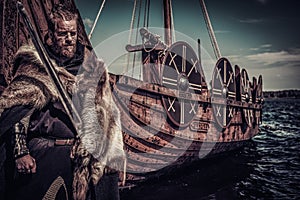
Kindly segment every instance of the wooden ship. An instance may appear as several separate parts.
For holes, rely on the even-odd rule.
[[[123,137],[127,155],[127,162],[126,177],[128,183],[144,180],[154,174],[163,173],[165,169],[183,165],[200,159],[204,157],[212,156],[242,147],[248,141],[259,132],[259,125],[262,120],[263,91],[262,76],[250,80],[246,69],[241,68],[237,65],[233,66],[227,58],[221,56],[205,5],[203,0],[200,3],[208,29],[209,34],[216,58],[210,85],[206,82],[202,66],[201,57],[186,41],[172,41],[172,13],[171,0],[162,0],[164,11],[164,42],[145,27],[139,28],[139,33],[142,39],[138,45],[128,44],[125,48],[130,53],[141,52],[142,75],[139,79],[128,75],[110,73],[110,81],[114,99],[121,113],[121,117]],[[18,47],[29,40],[27,32],[17,14],[15,0],[1,0],[0,5],[1,12],[0,23],[2,34],[0,53],[1,59],[1,85],[3,89],[10,80],[11,60]],[[37,31],[42,39],[47,29],[47,19],[52,6],[57,3],[67,4],[80,14],[73,0],[64,1],[60,0],[45,1],[41,0],[21,0],[25,7],[29,12]],[[91,45],[80,16],[80,22],[79,31],[79,40],[85,45]]]

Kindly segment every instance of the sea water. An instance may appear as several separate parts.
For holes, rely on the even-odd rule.
[[[132,189],[120,190],[121,200],[134,199],[155,200],[182,199],[187,200],[210,199],[300,199],[300,113],[298,109],[300,108],[300,99],[266,99],[263,108],[263,121],[260,127],[260,133],[252,139],[248,145],[241,149],[213,158],[205,159],[165,176],[155,178],[140,184]]]

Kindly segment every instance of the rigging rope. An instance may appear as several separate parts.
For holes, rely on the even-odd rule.
[[[149,25],[149,21],[150,11],[150,0],[147,0],[147,22],[146,27],[150,26]]]
[[[148,28],[148,19],[149,13],[147,13],[147,8],[149,1],[150,0],[146,0],[144,10],[144,22],[143,26]]]
[[[103,1],[97,15],[91,30],[89,36],[88,34],[88,39],[91,39],[92,35],[92,34],[97,23],[100,15],[104,6],[106,0],[103,0]]]
[[[145,4],[144,15],[144,28],[145,26],[148,30],[149,18],[149,0],[146,0]],[[147,52],[147,56],[142,62],[142,66],[147,65],[148,61],[149,61],[150,64],[150,54],[151,53]],[[143,70],[142,72],[142,70],[145,68],[141,67],[141,71],[140,76],[142,77]],[[147,104],[148,100],[148,95],[146,95],[146,99],[144,100],[146,100],[145,104]],[[143,45],[145,45],[144,41],[144,37],[142,37],[142,41]],[[144,110],[144,115],[146,118],[146,110]],[[141,78],[140,79],[141,81]]]
[[[171,19],[172,33],[172,37],[174,38],[172,38],[174,42],[176,42],[175,29],[174,24],[173,11],[172,0],[170,0],[170,4],[171,14]]]
[[[134,24],[135,19],[136,11],[137,0],[135,0],[134,3],[132,14],[131,22],[130,27],[128,40],[128,44],[131,44],[132,42],[132,32]],[[129,67],[130,53],[127,53],[127,64],[125,70],[125,72],[127,72]]]
[[[134,7],[133,8],[131,21],[130,28],[130,32],[128,40],[128,43],[131,44],[132,40],[132,32],[134,24],[136,12],[136,8],[137,0],[135,0],[134,3]]]
[[[140,27],[140,23],[142,4],[142,0],[139,0],[139,7],[138,18],[136,27],[136,31],[135,44],[137,44],[138,36],[139,32],[138,28]],[[136,52],[134,52],[133,63],[132,78],[134,75],[135,64],[136,56]],[[140,73],[139,76],[140,78]],[[141,71],[140,72],[141,74]]]
[[[202,10],[205,20],[207,28],[210,38],[213,48],[215,55],[217,59],[221,58],[221,54],[219,49],[215,35],[213,30],[209,16],[206,8],[204,0],[200,0],[200,2]]]

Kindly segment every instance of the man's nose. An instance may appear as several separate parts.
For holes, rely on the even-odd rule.
[[[67,33],[66,40],[70,42],[71,40],[72,42],[72,38],[71,33]]]

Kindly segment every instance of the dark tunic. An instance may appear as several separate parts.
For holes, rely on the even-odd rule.
[[[73,177],[72,162],[70,157],[71,145],[55,145],[55,139],[74,139],[75,130],[71,123],[60,102],[49,102],[43,109],[34,111],[30,118],[26,141],[30,154],[36,161],[36,173],[30,174],[15,173],[14,179],[9,187],[14,191],[8,199],[26,199],[31,200],[35,199],[39,200],[44,198],[49,199],[71,199],[72,195],[72,183]],[[49,55],[55,60],[59,66],[62,66],[74,75],[76,75],[83,60],[84,46],[78,43],[77,48],[77,52],[75,58],[64,63],[60,63],[58,58],[57,58],[49,51]],[[8,110],[4,113],[10,114],[12,110]],[[17,109],[22,111],[22,106]]]
[[[60,197],[63,199],[69,199],[72,195],[72,184],[73,176],[70,156],[71,146],[69,145],[58,146],[54,144],[55,139],[70,139],[74,138],[74,129],[69,125],[71,124],[67,116],[64,112],[60,103],[56,102],[48,105],[40,111],[35,112],[31,117],[27,136],[27,145],[31,156],[36,159],[37,171],[35,174],[25,174],[17,173],[16,180],[15,178],[16,199],[41,199],[46,196],[52,197],[55,196]]]

